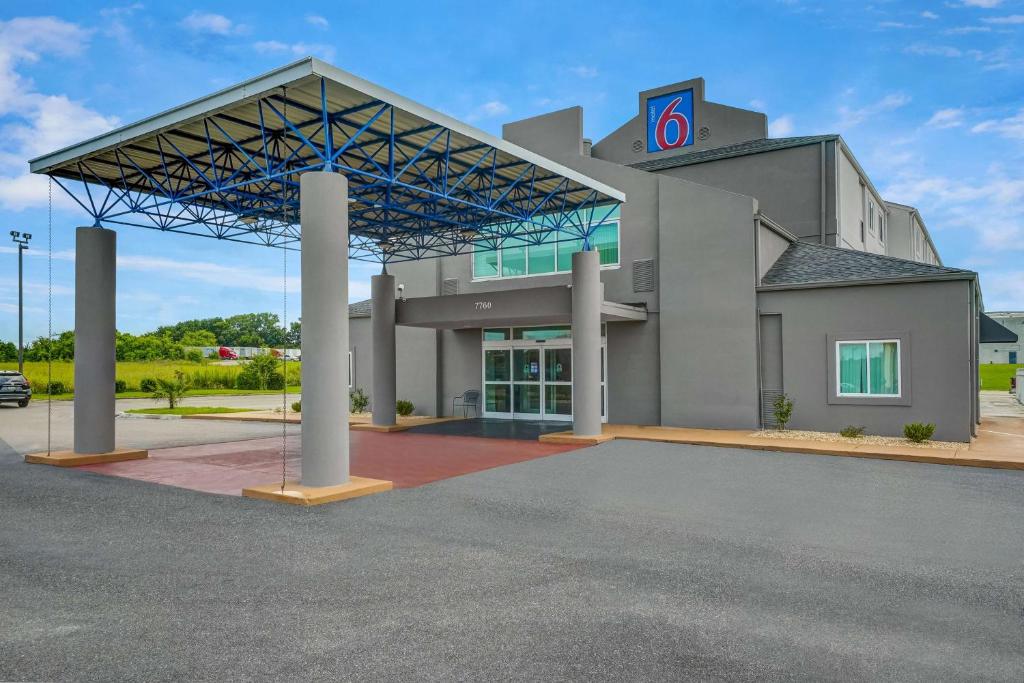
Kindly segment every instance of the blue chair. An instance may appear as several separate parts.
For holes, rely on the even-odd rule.
[[[466,391],[461,395],[453,398],[452,415],[454,416],[457,407],[463,407],[463,417],[468,417],[468,409],[472,408],[474,412],[475,416],[479,417],[479,405],[480,391],[475,389],[471,389]]]

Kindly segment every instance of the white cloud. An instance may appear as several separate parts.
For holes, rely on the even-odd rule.
[[[334,48],[330,45],[300,42],[289,44],[274,40],[258,41],[252,45],[255,50],[263,54],[288,54],[296,57],[317,56],[329,61],[333,60],[335,53]]]
[[[755,98],[749,101],[749,106],[756,110],[764,110],[767,106],[766,102],[760,99]]]
[[[784,137],[788,136],[792,133],[794,128],[793,119],[791,115],[785,115],[769,121],[768,132],[770,137]]]
[[[856,126],[871,117],[886,112],[901,108],[911,101],[911,97],[903,93],[891,93],[881,99],[863,107],[853,109],[844,105],[839,108],[840,121],[837,125],[841,128],[850,128]]]
[[[587,79],[596,77],[598,75],[598,71],[596,67],[584,65],[576,65],[578,66],[569,67],[568,71],[578,77]]]
[[[78,26],[52,17],[23,17],[0,23],[0,116],[6,116],[6,121],[0,128],[0,206],[13,210],[46,205],[48,193],[47,179],[27,174],[27,159],[56,150],[113,128],[120,122],[117,118],[105,116],[63,95],[51,95],[37,92],[32,81],[21,76],[18,70],[20,64],[37,62],[45,56],[72,57],[80,55],[88,43],[90,32]],[[57,202],[69,202],[58,188],[53,195]]]
[[[325,17],[318,15],[310,14],[305,17],[306,22],[315,27],[325,29],[329,27],[329,22]]]
[[[893,21],[882,21],[878,23],[878,27],[883,29],[892,28],[898,29],[907,28],[913,28],[913,26],[909,24],[903,22]]]
[[[220,14],[194,11],[180,22],[183,28],[194,33],[221,35],[229,35],[237,30],[235,24],[228,18]]]
[[[922,43],[916,43],[906,47],[903,51],[908,54],[924,56],[960,57],[964,53],[959,49],[952,46],[941,45]]]
[[[982,21],[987,23],[999,25],[1019,25],[1024,24],[1024,15],[1016,14],[1018,15],[1012,15],[997,17],[991,17],[983,18]]]
[[[987,26],[960,26],[947,29],[943,31],[943,34],[950,35],[965,35],[975,33],[986,33],[991,32],[991,28]]]
[[[1002,4],[1003,0],[962,0],[962,6],[985,8],[993,8]]]
[[[963,118],[964,112],[962,108],[948,108],[938,110],[932,115],[925,125],[932,128],[945,129],[961,126],[963,123]]]
[[[491,118],[505,114],[509,111],[509,107],[503,102],[499,100],[490,100],[482,104],[464,117],[468,122],[475,122],[482,119]]]
[[[940,16],[935,13],[927,10],[920,13],[920,16],[927,19],[934,20],[938,19]]]
[[[1024,140],[1024,107],[1014,115],[1001,119],[992,119],[984,121],[970,128],[972,133],[980,133],[991,132],[1010,139]]]
[[[276,293],[282,291],[282,278],[272,274],[268,271],[236,266],[229,266],[218,263],[188,260],[177,260],[168,258],[133,255],[119,255],[117,259],[117,268],[129,271],[141,271],[155,276],[163,275],[174,278],[181,278],[227,288]],[[287,281],[288,292],[300,292],[300,277],[291,275]]]

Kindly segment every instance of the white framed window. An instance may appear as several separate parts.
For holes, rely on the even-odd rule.
[[[886,240],[886,218],[884,213],[880,209],[879,216],[879,239],[883,244]]]
[[[472,280],[509,279],[571,272],[572,254],[582,250],[582,239],[559,240],[558,233],[551,232],[539,244],[530,244],[525,241],[512,238],[505,239],[500,247],[483,243],[478,245],[472,255]],[[620,229],[619,208],[615,208],[608,218],[594,229],[590,239],[591,246],[599,252],[601,267],[605,269],[620,267]]]
[[[875,206],[873,201],[869,200],[869,208],[868,227],[871,234],[875,234]]]
[[[836,342],[836,395],[842,397],[901,397],[901,344],[899,339],[878,339],[874,340],[845,340]]]

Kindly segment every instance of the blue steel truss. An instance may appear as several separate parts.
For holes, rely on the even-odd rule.
[[[128,225],[290,249],[299,247],[299,174],[314,170],[337,171],[348,177],[350,258],[369,261],[392,262],[455,255],[475,248],[496,249],[512,238],[517,245],[581,239],[587,249],[592,231],[606,219],[618,203],[592,189],[484,143],[473,141],[442,125],[430,122],[397,131],[395,106],[376,99],[338,110],[330,105],[327,80],[320,77],[320,100],[317,106],[290,96],[285,88],[263,94],[254,102],[256,116],[243,117],[226,110],[92,156],[50,172],[51,177],[100,225]]]

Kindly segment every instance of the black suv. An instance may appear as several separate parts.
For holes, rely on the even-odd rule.
[[[31,389],[28,381],[23,375],[16,371],[8,371],[0,370],[0,403],[7,402],[16,402],[19,407],[27,407],[31,397]]]

